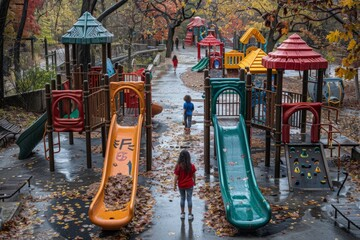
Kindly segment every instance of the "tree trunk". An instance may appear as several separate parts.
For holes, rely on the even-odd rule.
[[[359,79],[359,70],[360,69],[356,68],[356,74],[354,79],[355,81],[355,89],[357,102],[360,103],[360,94]]]
[[[10,0],[0,0],[0,16],[2,16],[0,19],[0,108],[3,104],[4,96],[4,70],[4,32],[6,23],[7,15],[7,14],[9,7]]]
[[[167,46],[166,53],[166,57],[169,58],[171,57],[171,55],[173,48],[173,39],[175,31],[175,27],[173,27],[170,25],[168,30],[168,34],[166,48]]]
[[[266,53],[268,53],[272,51],[274,49],[276,42],[274,39],[274,31],[271,29],[270,28],[269,34],[267,38],[266,49]]]
[[[132,72],[132,70],[133,70],[131,65],[132,59],[131,54],[132,56],[132,50],[133,34],[133,30],[129,29],[129,39],[128,54],[128,64],[127,62],[128,68],[128,72]]]
[[[14,47],[14,63],[15,75],[16,83],[21,80],[21,76],[20,57],[20,46],[21,40],[23,33],[26,21],[27,15],[28,4],[28,0],[24,0],[23,10],[22,11],[22,15],[16,37]],[[16,91],[18,92],[19,90],[17,86],[16,87]]]

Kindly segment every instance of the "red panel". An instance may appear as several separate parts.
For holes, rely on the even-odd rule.
[[[52,90],[52,103],[53,123],[54,131],[59,132],[82,132],[84,129],[84,117],[83,102],[82,98],[83,90]],[[58,109],[58,105],[59,101],[64,101],[62,100],[69,99],[74,101],[78,108],[79,114],[79,118],[69,119],[71,118],[61,118],[60,113]]]
[[[290,126],[288,123],[289,119],[293,113],[294,113],[301,110],[308,110],[312,112],[314,116],[313,123],[311,129],[311,142],[318,142],[319,140],[319,136],[318,132],[320,125],[320,119],[318,113],[321,109],[322,103],[318,103],[298,102],[300,103],[296,103],[282,104],[283,112],[283,121],[282,134],[283,142],[285,143],[289,143],[290,139]]]

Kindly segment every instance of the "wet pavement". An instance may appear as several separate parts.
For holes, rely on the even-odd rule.
[[[153,167],[151,172],[145,173],[145,146],[143,137],[141,153],[141,167],[139,183],[150,188],[156,201],[152,223],[145,231],[137,235],[128,235],[130,239],[219,239],[215,232],[204,223],[204,214],[207,210],[207,202],[199,197],[200,185],[217,183],[216,161],[212,159],[210,176],[204,176],[203,149],[203,107],[202,92],[197,92],[185,87],[179,76],[197,62],[195,48],[186,48],[175,52],[179,59],[179,65],[175,73],[170,65],[156,71],[152,83],[153,101],[161,104],[165,110],[153,119],[154,132],[153,141]],[[8,236],[0,234],[1,239],[119,239],[120,231],[103,231],[89,221],[87,214],[90,202],[89,185],[100,181],[103,158],[100,153],[93,153],[93,169],[86,169],[85,138],[75,138],[74,146],[68,144],[67,134],[61,134],[62,151],[55,155],[55,173],[49,172],[49,163],[45,160],[42,143],[38,145],[33,156],[25,160],[17,160],[18,147],[14,144],[0,153],[0,166],[1,180],[17,175],[33,175],[31,187],[25,187],[17,194],[5,202],[22,202],[25,209],[23,214],[28,214],[30,223]],[[336,194],[338,187],[334,191],[310,192],[297,191],[289,192],[288,181],[286,177],[279,179],[273,179],[274,168],[265,168],[261,159],[255,169],[258,183],[260,187],[266,190],[264,195],[273,206],[287,206],[290,212],[297,212],[299,216],[269,223],[264,227],[252,232],[240,232],[234,237],[221,237],[225,239],[314,239],[356,239],[360,237],[360,231],[353,228],[350,232],[334,224],[333,213],[330,203],[346,202],[354,189],[348,182],[337,199]],[[180,220],[179,194],[172,190],[172,174],[179,152],[184,148],[188,149],[198,170],[198,182],[194,192],[193,203],[194,221]],[[182,113],[183,97],[187,94],[191,95],[195,106],[191,135],[185,135],[182,123]],[[264,138],[264,132],[255,130],[253,138]],[[332,179],[336,180],[337,172],[333,165],[331,169]],[[252,148],[252,153],[263,153],[264,148]],[[101,144],[99,138],[94,138],[91,145],[96,146]],[[282,175],[286,176],[286,167],[282,166]],[[279,214],[273,211],[273,220]],[[358,200],[357,195],[352,198]]]

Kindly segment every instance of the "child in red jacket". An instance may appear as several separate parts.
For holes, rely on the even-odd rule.
[[[180,202],[181,212],[181,219],[185,219],[185,214],[184,210],[185,206],[185,197],[187,200],[188,210],[189,214],[188,216],[188,220],[193,220],[192,207],[192,198],[193,188],[196,184],[196,178],[195,174],[196,170],[195,166],[191,162],[191,158],[190,153],[186,150],[181,150],[175,169],[174,174],[175,174],[174,181],[174,190],[175,192],[178,185],[181,198]]]
[[[178,60],[176,55],[174,55],[172,59],[174,70],[175,73],[176,71],[176,69],[178,64]]]

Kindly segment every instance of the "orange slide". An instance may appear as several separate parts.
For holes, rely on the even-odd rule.
[[[144,115],[145,106],[144,95],[144,82],[110,82],[110,105],[112,118],[109,131],[105,159],[101,183],[99,189],[90,206],[88,215],[89,214],[90,221],[106,230],[117,230],[129,223],[132,219],[134,215],[138,178],[138,174],[140,151],[141,133]],[[115,176],[120,173],[123,175],[128,175],[132,177],[132,187],[130,200],[123,209],[112,211],[106,209],[104,201],[106,185],[110,176]],[[116,106],[114,99],[117,94],[126,89],[133,90],[139,98],[140,108],[137,125],[133,126],[121,126],[117,123]]]
[[[112,118],[108,138],[103,173],[100,187],[90,206],[89,215],[90,221],[106,230],[117,230],[131,221],[134,215],[136,193],[137,189],[139,160],[140,150],[141,131],[143,120],[143,116],[141,113],[138,117],[138,122],[136,126],[121,126],[117,124],[115,113]],[[131,175],[133,182],[131,196],[130,200],[123,209],[114,211],[107,211],[104,202],[104,194],[106,185],[109,177],[117,175],[119,173],[126,175]]]

